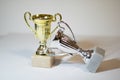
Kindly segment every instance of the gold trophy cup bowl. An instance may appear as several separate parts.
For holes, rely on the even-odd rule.
[[[52,32],[51,30],[51,23],[57,21],[56,17],[59,16],[59,19],[62,20],[62,18],[61,14],[58,13],[53,16],[54,15],[46,14],[41,14],[31,15],[31,13],[29,12],[25,12],[24,14],[24,18],[28,28],[34,33],[37,39],[39,39],[40,43],[40,45],[36,52],[35,56],[34,54],[32,61],[33,59],[32,63],[33,63],[32,65],[34,66],[45,67],[51,66],[52,62],[51,64],[51,61],[53,57],[51,56],[49,56],[49,53],[47,45],[46,47],[47,41],[50,37],[51,34],[54,30],[54,28]],[[30,26],[30,24],[28,22],[27,18],[28,16],[29,20],[33,22],[34,24],[34,28]],[[49,62],[50,63],[46,66],[45,65]],[[39,65],[38,63],[39,61]],[[44,62],[44,66],[43,64]]]

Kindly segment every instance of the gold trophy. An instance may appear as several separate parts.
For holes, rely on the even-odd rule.
[[[54,56],[51,56],[49,50],[47,46],[47,40],[50,39],[51,34],[53,33],[55,29],[54,28],[52,32],[51,29],[51,23],[57,21],[57,16],[59,16],[59,19],[61,22],[62,18],[61,14],[58,13],[53,16],[54,15],[46,14],[41,14],[31,15],[31,13],[29,12],[25,12],[24,14],[24,18],[26,23],[28,27],[35,35],[38,40],[39,38],[40,44],[40,45],[36,52],[32,57],[32,66],[39,67],[51,67],[53,65],[54,61]],[[28,22],[27,18],[34,23],[34,28],[30,26],[30,24]]]

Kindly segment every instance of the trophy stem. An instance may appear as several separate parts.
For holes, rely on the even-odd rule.
[[[37,50],[36,53],[36,55],[47,55],[47,46],[44,44],[40,44],[40,45]]]

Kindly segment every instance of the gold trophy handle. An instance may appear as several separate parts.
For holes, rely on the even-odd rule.
[[[59,22],[62,21],[62,17],[60,13],[56,13],[54,16],[54,21],[53,19],[54,22],[57,21]],[[59,26],[55,27],[52,31],[51,34],[55,32],[58,27]],[[60,19],[57,19],[57,15],[59,18]]]
[[[31,13],[29,12],[25,12],[24,15],[24,19],[26,23],[28,28],[33,32],[36,33],[36,31],[32,28],[28,22],[26,16],[27,18],[27,14],[29,16],[29,20],[31,20]]]
[[[59,18],[58,22],[59,21],[63,20],[62,19],[62,17],[60,13],[56,13],[54,16],[54,20],[52,21],[57,21],[57,15]]]

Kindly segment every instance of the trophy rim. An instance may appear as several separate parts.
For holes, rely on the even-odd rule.
[[[41,20],[53,20],[53,16],[49,14],[37,14],[32,16],[32,20],[38,19]]]

